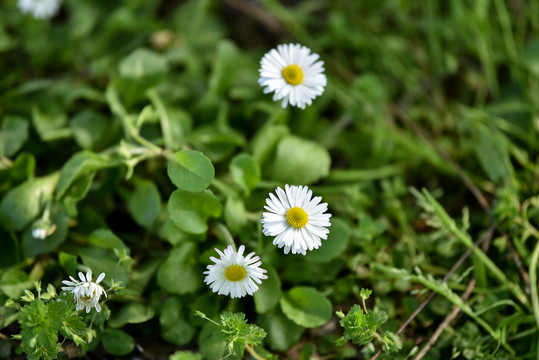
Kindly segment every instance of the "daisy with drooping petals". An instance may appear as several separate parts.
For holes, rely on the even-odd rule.
[[[262,222],[264,235],[269,236],[277,236],[272,243],[280,248],[284,248],[284,253],[287,254],[291,251],[294,254],[301,254],[306,255],[306,251],[316,249],[321,246],[321,239],[327,239],[327,235],[329,231],[326,227],[331,226],[330,220],[331,214],[325,212],[328,208],[327,203],[319,203],[322,199],[320,196],[312,198],[312,191],[306,186],[292,186],[286,185],[284,192],[279,186],[276,190],[277,197],[272,192],[266,200],[267,205],[263,207],[270,212],[264,212]]]
[[[230,244],[222,253],[219,249],[215,249],[221,258],[209,257],[216,264],[208,265],[204,274],[207,275],[204,282],[208,284],[213,292],[216,292],[221,295],[226,295],[230,294],[232,298],[237,298],[245,296],[247,294],[252,295],[259,289],[255,282],[261,285],[261,279],[267,279],[267,275],[264,275],[267,271],[259,267],[262,263],[259,257],[253,252],[243,257],[245,246],[241,245],[236,253]]]
[[[30,13],[34,18],[39,19],[47,19],[53,17],[58,12],[60,4],[60,0],[19,0],[18,5],[19,9],[24,13]]]
[[[306,105],[311,105],[313,99],[322,94],[327,83],[326,76],[322,73],[324,72],[323,61],[318,61],[319,55],[311,52],[310,49],[298,44],[283,44],[265,54],[261,61],[259,84],[265,88],[264,93],[274,92],[273,100],[276,101],[282,100],[282,108],[286,107],[289,103],[294,106],[304,109]]]
[[[88,314],[93,307],[99,312],[101,311],[101,306],[99,302],[101,295],[104,294],[106,298],[107,295],[103,287],[99,283],[105,278],[105,273],[101,273],[95,282],[92,281],[92,272],[87,272],[85,277],[83,273],[79,271],[79,277],[81,281],[78,281],[70,276],[71,281],[63,280],[62,283],[69,286],[63,287],[61,289],[72,293],[77,303],[76,306],[76,310],[81,310],[85,308]]]

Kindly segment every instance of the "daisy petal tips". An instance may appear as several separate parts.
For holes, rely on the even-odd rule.
[[[72,293],[75,301],[76,301],[76,311],[85,309],[88,314],[94,307],[99,313],[101,310],[101,306],[99,302],[101,295],[107,295],[104,289],[99,283],[105,278],[105,273],[100,274],[95,282],[92,281],[92,272],[87,272],[85,276],[82,272],[78,273],[80,281],[70,276],[70,280],[63,280],[62,283],[66,286],[61,289]]]
[[[275,236],[273,243],[280,248],[284,248],[284,253],[301,254],[306,255],[306,251],[316,249],[321,246],[321,239],[327,239],[327,235],[330,231],[326,228],[331,226],[330,220],[331,214],[326,212],[328,208],[327,203],[320,203],[322,199],[320,196],[312,198],[312,191],[306,186],[292,186],[286,185],[284,190],[279,187],[275,190],[276,194],[270,193],[265,208],[268,212],[264,212],[262,222],[264,235],[269,236]]]
[[[208,265],[204,274],[207,275],[204,282],[208,284],[213,292],[217,292],[220,295],[229,295],[233,298],[238,298],[243,297],[248,294],[252,295],[259,289],[256,283],[261,284],[261,279],[267,279],[266,273],[267,271],[259,267],[262,263],[259,257],[253,252],[245,256],[243,254],[245,250],[245,246],[241,245],[236,253],[231,246],[230,244],[222,253],[219,249],[215,249],[221,258],[209,257],[216,264]]]
[[[313,99],[322,94],[327,83],[326,76],[322,73],[324,72],[323,61],[319,61],[319,55],[311,52],[307,47],[297,44],[283,44],[265,54],[261,61],[259,84],[265,88],[264,93],[274,92],[273,100],[278,101],[282,100],[282,107],[285,108],[288,104],[304,109],[306,105],[311,105]]]

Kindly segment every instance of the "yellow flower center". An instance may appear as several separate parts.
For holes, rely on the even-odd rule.
[[[298,65],[294,64],[287,66],[282,70],[282,74],[284,78],[289,84],[294,85],[298,85],[302,83],[304,75],[302,70]]]
[[[299,229],[305,226],[308,222],[308,215],[305,211],[305,210],[299,207],[295,207],[291,208],[287,211],[286,218],[289,224],[293,227],[297,229]]]
[[[224,274],[225,278],[229,281],[239,281],[243,280],[246,276],[247,274],[246,270],[243,266],[237,265],[231,265],[226,268]]]

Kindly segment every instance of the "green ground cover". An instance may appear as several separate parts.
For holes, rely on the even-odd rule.
[[[539,0],[418,1],[392,0],[277,1],[271,0],[107,1],[64,0],[52,19],[37,19],[20,11],[17,0],[0,2],[0,359],[34,358],[242,359],[539,359],[539,303],[537,272],[539,257]],[[274,244],[261,222],[268,195],[287,184],[307,186],[328,205],[331,215],[328,238],[306,255],[285,253]],[[274,102],[258,83],[261,58],[278,44],[303,44],[323,60],[328,86],[305,109]],[[210,261],[228,246],[258,255],[266,273],[257,292],[238,298],[217,294],[204,282]],[[61,289],[68,277],[83,294]],[[78,279],[78,273],[90,271],[93,277]],[[232,278],[245,276],[236,268]]]

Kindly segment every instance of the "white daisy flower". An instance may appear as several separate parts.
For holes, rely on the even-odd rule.
[[[288,254],[291,250],[293,254],[301,254],[306,255],[306,251],[316,249],[321,246],[321,239],[327,239],[327,235],[329,231],[326,227],[331,226],[330,220],[331,214],[325,212],[328,208],[327,203],[319,203],[322,199],[320,196],[312,198],[312,191],[306,186],[292,186],[286,185],[284,192],[279,186],[276,190],[277,197],[272,192],[266,200],[267,206],[263,206],[270,212],[264,212],[262,222],[264,235],[269,236],[277,236],[272,243],[280,248],[284,248],[284,253]]]
[[[24,13],[30,13],[34,18],[39,19],[47,19],[52,17],[57,14],[60,6],[60,0],[19,0],[18,5],[19,9]]]
[[[92,274],[90,270],[86,274],[86,278],[82,272],[78,274],[81,281],[78,281],[70,276],[71,281],[63,280],[62,283],[69,286],[63,287],[61,289],[72,293],[77,303],[76,306],[76,310],[81,310],[85,308],[88,314],[93,307],[99,312],[101,311],[101,306],[99,302],[101,295],[104,294],[106,298],[107,295],[103,287],[99,283],[105,278],[105,273],[101,273],[95,282],[92,281]]]
[[[264,93],[275,92],[272,100],[277,101],[282,100],[282,107],[285,108],[289,103],[294,106],[304,109],[306,105],[311,105],[313,99],[322,94],[327,83],[326,76],[322,73],[324,72],[323,61],[317,61],[320,55],[311,52],[307,47],[296,44],[283,44],[265,54],[261,61],[259,84],[265,88]]]
[[[267,279],[267,275],[264,275],[267,271],[259,267],[262,263],[259,257],[253,252],[243,257],[245,246],[241,245],[236,253],[231,246],[230,244],[223,252],[215,248],[221,258],[209,257],[216,264],[207,266],[208,270],[203,273],[207,275],[204,282],[208,284],[213,292],[217,292],[220,295],[226,295],[230,294],[232,298],[237,298],[245,296],[247,294],[252,295],[259,289],[255,282],[261,285],[261,279]]]

